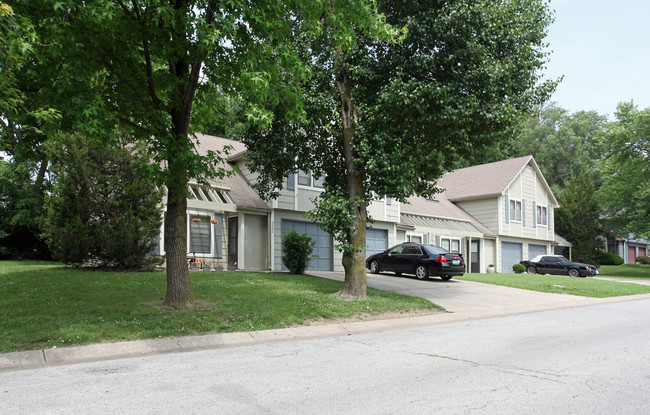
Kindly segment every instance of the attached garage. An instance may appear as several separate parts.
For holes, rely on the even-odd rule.
[[[534,258],[539,255],[546,255],[547,253],[547,248],[545,245],[541,245],[529,244],[528,248],[529,250],[529,260]]]
[[[367,229],[366,234],[366,257],[374,254],[383,252],[388,249],[388,231],[380,229]]]
[[[523,260],[523,247],[521,243],[502,242],[502,254],[502,265],[501,272],[506,273],[512,273],[514,272],[512,268],[513,265],[518,263]]]
[[[319,256],[311,264],[308,270],[323,271],[333,271],[333,243],[331,235],[320,228],[316,223],[288,220],[282,220],[282,236],[294,230],[299,233],[309,235],[316,243],[313,254]],[[281,269],[285,270],[287,269],[283,264]]]

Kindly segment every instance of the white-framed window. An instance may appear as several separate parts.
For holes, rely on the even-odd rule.
[[[539,206],[538,204],[537,209],[537,223],[538,225],[547,226],[548,214],[547,207],[545,206]]]
[[[509,219],[512,221],[517,221],[521,222],[522,220],[522,205],[521,201],[517,200],[512,200],[512,198],[509,202],[510,206],[509,207]]]
[[[422,235],[408,234],[407,237],[407,242],[418,243],[422,243]]]
[[[324,183],[325,179],[324,177],[316,178],[310,173],[299,170],[298,175],[298,185],[311,187],[323,189],[324,187]]]
[[[450,238],[441,238],[440,241],[440,247],[449,252],[455,253],[459,253],[461,248],[461,243],[460,239]]]
[[[209,215],[197,214],[190,214],[189,228],[189,252],[193,253],[210,254],[211,252],[211,231],[212,229]]]
[[[298,184],[300,185],[307,186],[311,186],[312,184],[312,177],[310,173],[305,172],[301,170],[299,170],[298,175]]]

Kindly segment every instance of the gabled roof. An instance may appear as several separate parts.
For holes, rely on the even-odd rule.
[[[501,195],[519,175],[526,166],[530,165],[535,171],[556,206],[558,203],[533,157],[529,155],[527,156],[490,163],[456,170],[445,174],[438,182],[439,187],[445,189],[444,196],[454,202],[464,200],[477,199]]]
[[[223,187],[229,189],[230,196],[238,207],[258,209],[266,210],[270,210],[269,205],[263,200],[259,196],[256,191],[252,188],[247,180],[239,171],[235,171],[233,175],[227,176],[221,179],[217,178],[208,180],[208,182],[218,187]],[[221,163],[221,167],[229,171],[235,170],[228,162],[230,155],[236,154],[244,152],[247,149],[243,143],[218,137],[201,134],[195,134],[196,142],[196,149],[199,155],[207,155],[209,150],[221,152],[221,159],[214,162]],[[223,152],[226,145],[231,147],[228,151],[228,155]]]

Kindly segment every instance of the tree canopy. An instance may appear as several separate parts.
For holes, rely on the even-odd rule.
[[[598,192],[599,198],[609,227],[622,233],[650,240],[650,107],[640,111],[632,102],[620,103],[615,116],[616,120],[610,126],[609,131],[605,134],[604,149],[604,156],[600,166],[603,183]]]
[[[316,202],[317,206],[311,217],[322,222],[323,228],[333,234],[342,250],[346,277],[341,296],[364,297],[366,292],[364,258],[367,217],[366,206],[373,200],[388,196],[403,200],[413,194],[436,193],[435,181],[446,171],[454,168],[463,157],[468,157],[507,135],[526,112],[546,99],[555,82],[538,82],[547,54],[543,40],[551,17],[545,2],[532,0],[519,2],[378,1],[382,20],[406,34],[397,40],[398,31],[386,39],[370,28],[361,25],[352,41],[341,44],[328,35],[328,20],[324,19],[324,35],[303,50],[312,63],[312,79],[304,84],[306,123],[299,125],[283,120],[281,109],[277,109],[272,127],[259,134],[253,133],[246,138],[251,166],[262,174],[256,186],[263,195],[273,197],[281,187],[286,174],[300,169],[325,178],[325,191]]]

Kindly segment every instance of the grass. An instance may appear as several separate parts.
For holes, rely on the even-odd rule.
[[[625,265],[611,266],[606,266],[604,265],[599,267],[600,272],[599,276],[608,277],[638,278],[645,279],[650,279],[650,265],[634,264],[623,264]]]
[[[415,310],[443,310],[427,300],[368,288],[369,299],[343,302],[331,295],[341,289],[341,282],[305,276],[240,272],[199,272],[190,274],[198,310],[190,312],[178,312],[162,306],[166,287],[165,273],[115,273],[74,269],[51,263],[0,261],[0,352],[28,350],[103,342],[198,334],[216,332],[235,332],[282,328],[299,325],[322,319],[349,318],[365,314],[378,315],[387,312],[405,312]]]
[[[599,298],[622,296],[640,294],[650,293],[650,286],[630,283],[623,283],[612,281],[607,281],[588,278],[575,278],[567,276],[542,275],[538,274],[507,274],[466,274],[461,277],[453,277],[462,280],[471,281],[549,293],[556,293]]]

